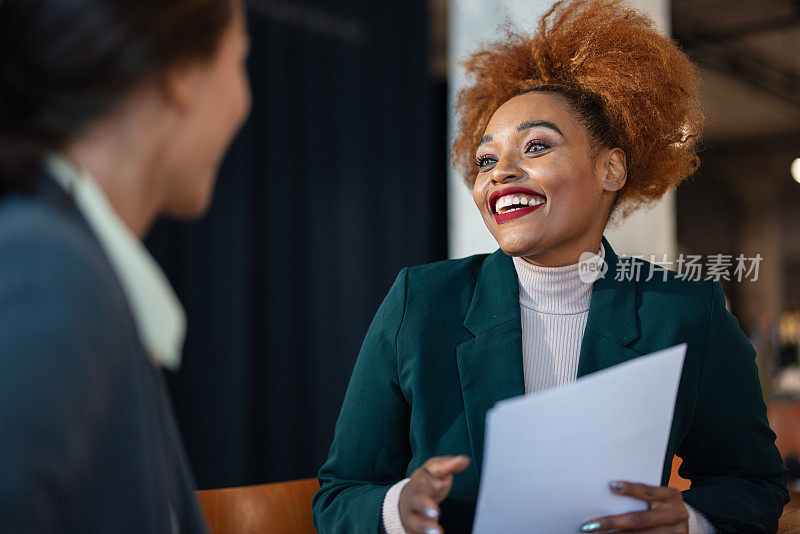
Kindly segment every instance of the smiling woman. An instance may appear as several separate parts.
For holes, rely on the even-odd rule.
[[[559,266],[576,263],[583,251],[596,251],[612,206],[626,181],[626,153],[617,146],[603,150],[593,147],[593,141],[580,121],[573,116],[568,100],[557,93],[532,91],[514,97],[502,104],[492,116],[477,149],[476,164],[478,172],[473,187],[473,197],[486,225],[504,251],[513,256],[523,256],[536,265]],[[528,201],[536,198],[535,204],[532,208]]]
[[[315,522],[320,532],[470,532],[480,480],[486,411],[502,398],[539,392],[647,353],[682,343],[688,346],[659,487],[632,481],[609,481],[608,491],[647,502],[647,511],[586,519],[576,532],[774,532],[788,495],[785,471],[766,417],[752,346],[727,308],[719,281],[690,282],[647,262],[634,260],[630,272],[642,277],[584,277],[579,260],[592,262],[592,273],[617,272],[620,262],[603,233],[611,214],[623,216],[661,196],[694,172],[703,117],[699,107],[695,68],[673,41],[659,34],[651,21],[619,0],[576,0],[556,3],[531,36],[509,32],[504,39],[476,53],[465,64],[470,84],[458,97],[460,121],[451,157],[472,189],[475,203],[500,248],[497,252],[403,270],[376,315],[358,357],[314,503]],[[692,481],[691,489],[683,492],[667,487],[674,455],[683,458],[680,475]]]

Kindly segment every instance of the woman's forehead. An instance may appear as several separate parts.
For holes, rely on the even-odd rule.
[[[557,95],[541,92],[533,92],[515,96],[504,103],[494,112],[485,130],[485,135],[492,135],[502,132],[521,131],[527,129],[536,124],[546,125],[551,123],[562,136],[569,136],[568,131],[578,126],[562,99]]]

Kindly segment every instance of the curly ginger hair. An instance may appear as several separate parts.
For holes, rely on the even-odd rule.
[[[455,166],[471,188],[476,180],[475,150],[493,113],[505,102],[517,95],[532,91],[554,93],[564,97],[587,130],[595,147],[621,148],[627,156],[627,182],[617,195],[612,212],[621,207],[623,218],[640,206],[654,202],[694,172],[699,164],[697,149],[705,119],[699,104],[697,70],[673,40],[660,34],[649,17],[624,5],[624,0],[563,0],[555,3],[540,20],[535,34],[526,35],[507,29],[506,37],[471,55],[463,64],[470,84],[459,92],[456,107],[459,120],[451,155]]]

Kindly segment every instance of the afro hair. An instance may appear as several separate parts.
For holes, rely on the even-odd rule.
[[[597,144],[624,149],[627,159],[627,182],[618,193],[614,206],[623,217],[641,206],[657,200],[694,172],[699,164],[697,148],[705,120],[699,104],[697,70],[673,40],[660,34],[651,19],[626,5],[623,0],[571,0],[556,2],[540,20],[535,34],[526,35],[507,28],[505,38],[486,46],[463,62],[469,84],[459,92],[456,107],[458,123],[451,155],[455,166],[471,188],[478,172],[473,159],[476,148],[493,113],[505,102],[516,95],[533,90],[561,93],[569,101]],[[598,135],[598,124],[606,131]]]

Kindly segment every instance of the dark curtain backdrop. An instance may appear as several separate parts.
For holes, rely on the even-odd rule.
[[[249,6],[252,51],[249,62],[254,100],[252,115],[224,162],[211,211],[201,221],[187,224],[159,220],[147,243],[169,276],[188,312],[189,326],[183,366],[170,380],[175,409],[200,489],[314,476],[326,455],[346,385],[368,324],[401,267],[445,258],[445,131],[444,88],[431,81],[428,72],[428,20],[425,0],[404,1],[342,0],[320,2],[253,1]]]

